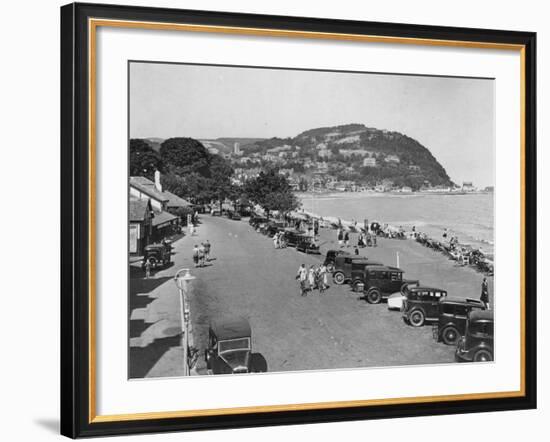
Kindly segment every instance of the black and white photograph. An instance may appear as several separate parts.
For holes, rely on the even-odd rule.
[[[494,78],[407,75],[389,72],[361,72],[128,61],[128,213],[129,217],[128,372],[129,379],[449,364],[464,362],[489,363],[499,357],[493,350],[493,313],[498,300],[494,290],[495,88]]]

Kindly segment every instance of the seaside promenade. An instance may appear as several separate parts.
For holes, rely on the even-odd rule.
[[[195,237],[186,236],[174,244],[174,266],[156,273],[146,299],[151,300],[132,317],[148,316],[141,329],[130,328],[136,347],[130,353],[136,376],[181,376],[181,350],[178,333],[179,322],[177,290],[171,278],[180,267],[189,267],[195,278],[190,296],[193,345],[201,351],[195,373],[205,374],[203,351],[207,344],[208,325],[211,320],[225,315],[239,315],[247,318],[251,324],[253,350],[266,358],[270,372],[283,371],[445,363],[454,363],[454,348],[434,341],[430,325],[416,329],[403,323],[400,312],[389,311],[386,304],[369,305],[346,285],[337,286],[331,282],[330,290],[321,295],[316,291],[302,298],[295,277],[299,264],[319,264],[328,248],[338,248],[335,230],[321,229],[319,242],[323,255],[306,255],[291,248],[275,249],[272,239],[255,232],[246,220],[238,221],[204,215]],[[390,265],[396,265],[396,252],[407,279],[419,279],[422,284],[447,290],[451,296],[479,298],[483,275],[468,267],[460,267],[446,257],[411,240],[396,240],[379,238],[377,248],[360,248],[360,254]],[[192,246],[208,239],[212,245],[212,261],[205,267],[195,269],[192,263]],[[492,278],[489,278],[491,303],[493,299]],[[350,244],[356,244],[356,235],[352,234]]]

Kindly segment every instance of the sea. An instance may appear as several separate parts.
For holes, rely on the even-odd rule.
[[[457,236],[460,243],[468,244],[481,249],[486,253],[494,253],[494,193],[478,193],[449,195],[445,194],[415,194],[349,193],[334,194],[299,194],[303,210],[325,217],[338,217],[343,220],[356,221],[361,226],[366,218],[370,222],[376,221],[382,224],[386,223],[396,227],[402,226],[405,230],[410,231],[414,225],[417,232],[425,233],[434,238],[441,238],[446,228],[451,236]]]

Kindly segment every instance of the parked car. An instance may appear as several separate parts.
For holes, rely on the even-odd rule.
[[[465,331],[468,314],[473,311],[485,310],[485,304],[478,299],[466,298],[445,297],[440,299],[439,304],[439,317],[437,323],[433,323],[433,336],[438,342],[442,341],[448,345],[456,345],[460,337],[464,335]]]
[[[402,291],[411,284],[418,284],[418,280],[409,280],[403,279],[403,270],[397,267],[381,265],[374,265],[365,267],[362,274],[362,278],[364,298],[368,303],[377,304],[389,296],[397,291]]]
[[[267,372],[267,363],[264,357],[259,353],[252,353],[251,342],[251,329],[249,323],[245,318],[237,317],[227,317],[212,322],[209,327],[208,344],[205,354],[206,366],[209,374],[232,374],[258,372]]]
[[[236,220],[240,220],[242,219],[240,214],[236,211],[230,210],[227,211],[227,216],[229,219]]]
[[[284,234],[282,239],[285,241],[286,245],[292,247],[296,247],[296,246],[303,236],[303,232],[296,230],[287,228],[286,230],[285,228]]]
[[[317,245],[312,237],[308,235],[303,235],[298,238],[296,245],[296,250],[308,254],[320,254],[320,249],[318,245]]]
[[[335,267],[335,258],[338,256],[352,256],[348,251],[339,249],[335,249],[337,250],[328,250],[325,257],[324,264],[327,268],[327,271],[332,273],[334,271]]]
[[[335,258],[334,263],[333,280],[336,284],[340,285],[346,282],[353,281],[352,277],[354,276],[358,277],[366,266],[375,265],[382,265],[382,263],[368,260],[367,258],[359,256],[347,255],[340,255]]]
[[[142,269],[145,269],[145,265],[148,260],[152,268],[155,268],[167,266],[171,261],[171,253],[172,247],[168,244],[164,244],[161,243],[157,244],[150,244],[144,248],[144,255],[142,263]]]
[[[455,359],[460,362],[485,362],[494,360],[494,323],[493,312],[490,310],[477,310],[471,312],[468,316],[464,336],[459,339],[455,354]]]
[[[438,288],[422,287],[405,288],[406,296],[403,305],[403,318],[406,323],[416,327],[420,327],[424,325],[426,321],[435,321],[439,319],[439,300],[448,295],[446,291]]]
[[[252,214],[249,219],[249,223],[253,228],[257,229],[260,224],[267,222],[267,218],[256,214]]]
[[[403,307],[403,304],[406,298],[407,294],[407,289],[412,287],[419,286],[419,281],[413,281],[407,283],[402,286],[401,290],[392,294],[387,297],[387,305],[389,310],[396,310],[401,311]]]
[[[285,223],[280,221],[268,221],[260,231],[264,234],[270,237],[273,237],[277,232],[284,231],[285,227]]]

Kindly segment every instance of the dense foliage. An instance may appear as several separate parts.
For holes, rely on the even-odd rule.
[[[245,193],[250,201],[259,205],[264,209],[268,217],[270,213],[275,210],[283,213],[287,213],[295,209],[299,206],[299,202],[292,190],[286,177],[280,175],[276,169],[271,169],[261,172],[257,177],[248,181],[245,185]]]
[[[143,176],[150,179],[153,179],[155,170],[164,171],[164,164],[160,155],[149,146],[150,145],[143,140],[139,139],[130,139],[130,161],[129,168],[130,176]]]
[[[162,171],[161,180],[163,188],[181,197],[196,203],[207,203],[213,200],[223,200],[229,195],[231,187],[230,181],[233,171],[229,163],[221,156],[210,154],[206,148],[197,140],[190,138],[171,138],[162,142],[158,153],[150,147],[143,139],[132,139],[130,143],[130,175],[144,176],[153,179],[155,169]]]

